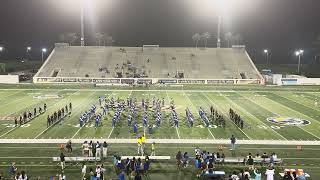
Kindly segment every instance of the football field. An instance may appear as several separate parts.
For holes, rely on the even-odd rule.
[[[138,126],[138,134],[145,134],[148,139],[205,139],[212,140],[229,139],[232,134],[239,140],[303,140],[316,141],[320,140],[320,106],[318,102],[320,95],[317,87],[272,87],[250,86],[202,86],[133,88],[127,87],[115,89],[107,87],[98,87],[94,88],[67,86],[23,86],[15,87],[0,87],[0,139],[7,139],[125,139],[135,139],[137,134],[133,133],[132,127],[128,127],[127,121],[130,111],[126,107],[120,117],[120,121],[113,129],[112,118],[116,109],[111,109],[103,118],[101,127],[95,128],[93,118],[84,127],[80,127],[79,120],[80,116],[94,104],[98,107],[98,112],[102,112],[97,98],[102,97],[125,100],[129,98],[136,99],[138,104],[134,120]],[[143,126],[143,119],[144,113],[140,105],[142,99],[154,99],[165,99],[165,105],[161,108],[162,120],[159,128],[153,128],[152,134],[148,134],[148,129]],[[33,113],[33,108],[42,107],[45,102],[47,106],[47,111],[21,126],[14,127],[14,117],[20,115],[29,110]],[[72,112],[60,122],[51,126],[47,127],[47,115],[51,114],[58,109],[68,105],[71,101],[73,105]],[[210,106],[213,106],[215,110],[225,118],[225,127],[222,127],[210,117]],[[230,107],[244,120],[244,128],[238,127],[229,117]],[[171,98],[174,102],[179,121],[179,127],[173,127],[171,111],[169,107]],[[189,108],[194,117],[194,124],[191,129],[188,125],[184,109]],[[198,112],[201,106],[210,120],[210,126],[205,126]],[[149,125],[154,125],[156,113],[150,106],[148,111],[149,117]]]

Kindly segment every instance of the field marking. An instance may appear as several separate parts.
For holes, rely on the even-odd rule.
[[[237,140],[237,144],[241,145],[270,145],[277,146],[275,145],[290,146],[294,145],[311,146],[320,146],[320,141],[316,141],[302,140],[299,141],[295,140],[288,140],[290,141],[282,140]],[[191,145],[198,144],[216,144],[220,145],[223,144],[230,145],[230,139],[196,139],[146,139],[147,143],[151,143],[153,142],[161,144],[193,144]],[[43,143],[48,144],[54,144],[65,143],[67,139],[0,139],[1,144],[39,144]],[[105,141],[111,144],[136,144],[136,139],[110,139],[98,138],[100,139],[89,138],[93,141],[97,141],[101,142]],[[72,139],[73,143],[77,143],[81,144],[88,139]]]
[[[177,127],[175,127],[177,134],[177,135],[180,140],[180,137],[179,132]]]
[[[186,98],[184,99],[188,99],[188,100],[194,108],[197,112],[197,108],[196,107],[190,99],[189,96],[186,95],[185,91],[183,91],[183,93]],[[213,139],[217,139],[215,137],[208,127],[206,129],[208,130],[211,135]],[[201,123],[203,123],[202,121]],[[200,118],[201,120],[201,117]]]
[[[277,96],[284,97],[282,98],[288,99],[288,100],[301,105],[302,106],[303,106],[308,109],[312,109],[320,112],[320,110],[316,109],[313,108],[300,103],[299,101],[293,101],[290,99],[284,96],[279,95],[271,92],[271,93],[276,95]],[[310,116],[295,110],[291,108],[287,107],[288,108],[297,113],[307,117],[314,120],[316,123],[320,124],[320,122],[312,117],[310,117]],[[272,99],[268,98],[269,99],[273,101]],[[280,103],[279,103],[279,104],[283,105]],[[276,102],[275,100],[274,102]]]
[[[168,103],[170,103],[170,99],[168,93],[168,91],[166,91],[166,95],[167,97]],[[178,132],[178,127],[175,127],[178,138],[180,139],[179,130]],[[171,112],[172,113],[171,111],[170,111],[170,116],[172,116]],[[170,107],[170,106],[169,105],[169,107]],[[180,122],[179,123],[180,125]]]
[[[269,98],[265,98],[265,97],[263,98],[267,99],[275,104],[277,104],[277,105],[282,107],[290,111],[297,112],[295,113],[302,114],[303,116],[310,117],[303,114],[288,107],[283,105],[280,103],[273,100]],[[320,140],[320,137],[316,136],[318,135],[315,135],[312,133],[304,129],[299,126],[294,126],[299,128],[300,128],[300,129],[309,134],[315,137],[319,140]],[[275,112],[268,109],[266,110],[270,111],[273,114],[279,117],[281,117],[281,115],[277,113],[275,113]],[[253,102],[258,105],[258,104],[253,101],[251,102]],[[315,120],[312,118],[311,118],[311,119]]]
[[[18,128],[16,127],[15,127],[10,130],[1,135],[0,136],[1,137],[2,137],[8,134],[14,130]]]
[[[112,133],[114,129],[114,128],[113,126],[107,138],[109,139],[110,138]]]
[[[33,103],[27,105],[26,107],[20,108],[17,110],[13,112],[8,114],[9,115],[7,115],[2,118],[6,118],[19,112],[24,110],[28,110],[28,108],[30,108],[32,106],[36,106],[40,104],[40,106],[43,102],[43,100],[39,101],[41,102],[36,101]],[[22,99],[30,97],[27,95],[24,96],[18,99],[15,99],[15,100],[5,104],[6,105],[1,105],[4,106],[16,101],[20,101]],[[59,90],[56,92],[54,93],[58,93],[57,94],[63,91],[61,88],[60,90]],[[54,101],[58,101],[56,100],[58,99],[54,100]],[[31,109],[33,109],[32,107]]]
[[[230,119],[231,123],[232,121],[233,123],[246,137],[250,140],[251,140],[253,139],[249,136],[239,127]],[[216,108],[221,110],[222,109],[218,107],[220,106],[216,106],[218,105],[216,104],[209,98],[207,94],[203,93],[202,93],[207,99],[208,100],[213,104]],[[229,117],[223,110],[222,113],[227,117],[225,118]]]
[[[314,108],[314,105],[309,106],[301,103],[302,102],[297,101],[294,101],[288,97],[277,94],[274,92],[269,92],[278,96],[280,96],[284,98],[290,100],[288,101],[292,101],[301,105],[302,106],[303,106],[307,108],[312,109],[319,112],[320,114],[320,109]],[[308,97],[307,99],[309,99]]]
[[[282,135],[276,131],[272,128],[270,128],[270,126],[266,124],[257,117],[242,107],[240,106],[236,103],[228,98],[229,102],[230,102],[236,106],[239,108],[237,109],[241,109],[241,111],[254,118],[255,119],[256,119],[264,125],[268,127],[275,133],[285,140],[289,140]],[[261,106],[257,104],[250,99],[245,96],[244,96],[240,94],[241,97],[243,97],[248,100],[257,105],[261,107]]]

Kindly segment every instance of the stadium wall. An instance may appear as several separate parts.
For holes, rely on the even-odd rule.
[[[180,79],[158,78],[94,78],[74,77],[33,77],[33,82],[37,84],[42,84],[40,83],[46,84],[50,83],[57,84],[93,84],[111,84],[115,85],[132,84],[235,84],[233,85],[240,84],[262,84],[261,79]]]
[[[320,85],[320,78],[281,78],[281,80],[276,84],[281,85]]]
[[[0,75],[0,83],[3,84],[15,84],[19,83],[19,76],[17,75]]]

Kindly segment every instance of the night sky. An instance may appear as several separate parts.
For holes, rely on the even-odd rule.
[[[85,31],[87,41],[86,45],[94,45],[92,38],[93,32],[105,32],[111,34],[116,41],[113,45],[120,46],[142,46],[142,44],[158,44],[163,47],[168,46],[172,47],[179,46],[194,46],[191,36],[197,32],[201,33],[208,32],[213,36],[208,42],[208,47],[215,47],[217,34],[217,17],[220,9],[214,0],[97,0],[92,0],[92,7],[86,6]],[[260,63],[265,59],[262,52],[265,47],[272,52],[272,63],[295,63],[294,50],[301,48],[305,49],[305,59],[311,59],[312,54],[311,50],[312,42],[320,31],[320,0],[226,0],[228,5],[223,12],[223,21],[222,34],[227,32],[240,33],[244,38],[244,43],[255,61]],[[40,50],[42,47],[53,48],[54,44],[58,39],[58,35],[64,32],[73,32],[80,33],[80,1],[74,0],[1,0],[0,9],[0,45],[5,47],[5,51],[1,54],[0,59],[14,60],[26,56],[26,46],[32,46],[32,57],[39,60],[41,56]]]

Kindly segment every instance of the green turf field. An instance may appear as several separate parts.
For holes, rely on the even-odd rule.
[[[0,137],[4,139],[7,138],[38,139],[59,138],[63,139],[78,138],[82,139],[91,138],[121,138],[130,139],[136,137],[131,128],[127,128],[127,119],[129,112],[127,109],[122,113],[120,123],[113,129],[111,126],[111,119],[114,113],[114,109],[110,111],[103,121],[103,126],[95,129],[93,120],[88,123],[84,128],[79,128],[79,117],[94,104],[98,105],[98,97],[101,96],[124,99],[128,97],[136,98],[140,104],[141,99],[165,98],[165,107],[162,108],[163,119],[160,128],[147,138],[162,139],[228,139],[233,133],[238,139],[257,140],[269,139],[272,140],[320,140],[320,134],[319,128],[320,120],[320,106],[315,104],[320,95],[315,89],[309,88],[296,89],[296,88],[280,90],[276,88],[263,89],[250,86],[239,89],[229,90],[226,88],[211,88],[204,87],[199,90],[189,90],[184,88],[168,89],[161,88],[138,89],[106,90],[101,88],[81,89],[73,89],[59,88],[59,86],[48,89],[42,88],[35,89],[21,88],[4,88],[0,89]],[[199,117],[198,111],[200,107],[204,108],[209,118],[209,107],[212,106],[221,114],[226,117],[226,128],[219,127],[213,122],[211,127],[206,128]],[[21,127],[14,127],[14,122],[12,118],[19,115],[23,112],[30,109],[32,112],[34,107],[42,106],[44,102],[48,105],[48,109],[46,113],[37,117]],[[68,104],[70,101],[73,105],[73,109],[70,117],[66,117],[63,121],[47,129],[47,115]],[[281,121],[286,120],[286,118],[294,118],[306,120],[310,125],[296,126],[284,124],[278,124],[267,120],[269,117]],[[169,98],[174,100],[178,114],[180,125],[177,129],[170,124],[171,114],[169,107]],[[238,128],[229,118],[228,112],[229,108],[233,108],[241,116],[244,121],[245,127],[242,129]],[[190,109],[195,118],[194,127],[189,129],[184,112],[186,107]],[[139,109],[136,114],[135,120],[138,124],[140,134],[145,132],[142,123],[143,110]],[[60,95],[61,98],[36,99],[35,96],[45,96],[47,95]],[[151,117],[155,114],[150,110],[148,115]],[[155,120],[151,118],[149,124],[154,124]]]
[[[256,141],[267,140],[272,144],[273,140],[286,142],[291,140],[316,142],[320,140],[319,126],[320,122],[320,101],[318,106],[317,103],[320,95],[318,86],[299,87],[295,86],[285,87],[271,86],[210,86],[206,85],[173,87],[169,86],[153,87],[101,87],[60,85],[56,86],[48,85],[1,85],[0,90],[0,148],[0,172],[8,179],[8,170],[10,162],[16,162],[19,170],[25,170],[34,180],[38,175],[45,179],[60,172],[59,166],[51,161],[53,156],[59,156],[59,151],[56,143],[52,143],[50,139],[58,139],[65,143],[69,138],[74,141],[86,139],[101,139],[116,142],[120,140],[128,140],[128,143],[110,144],[110,155],[118,154],[123,155],[136,155],[136,145],[132,143],[136,137],[131,128],[127,128],[127,120],[129,113],[127,109],[121,114],[120,123],[113,129],[111,125],[111,119],[114,113],[113,109],[103,120],[103,126],[96,129],[92,120],[85,127],[79,128],[79,117],[94,104],[98,105],[98,97],[102,96],[124,99],[128,97],[136,98],[140,104],[142,98],[165,98],[165,105],[161,110],[163,118],[160,128],[149,135],[142,125],[143,111],[138,109],[134,120],[139,124],[139,134],[146,133],[147,139],[171,139],[178,142],[184,140],[185,144],[157,144],[157,155],[169,155],[174,159],[177,150],[185,151],[192,154],[195,147],[199,146],[213,152],[218,151],[217,144],[204,144],[190,143],[199,140],[214,140],[229,139],[232,134],[239,140],[249,140],[250,145],[239,144],[235,154],[231,154],[227,146],[224,150],[225,156],[241,157],[246,156],[249,152],[253,154],[267,152],[267,153],[276,152],[280,158],[284,159],[283,167],[277,167],[277,172],[281,172],[285,168],[302,168],[314,178],[320,176],[320,166],[319,146],[304,146],[302,151],[298,151],[295,145],[255,145]],[[196,179],[193,165],[181,171],[177,171],[174,165],[174,160],[154,162],[151,172],[151,179]],[[198,114],[200,106],[204,109],[209,118],[209,109],[211,105],[221,114],[226,117],[226,127],[222,128],[214,123],[208,128],[204,126]],[[19,115],[27,110],[31,110],[35,107],[43,106],[45,102],[48,106],[48,111],[22,126],[14,127],[13,117]],[[69,103],[73,103],[72,113],[61,122],[48,128],[46,116]],[[178,114],[180,126],[176,128],[170,123],[171,115],[169,108],[169,102],[170,98],[174,100]],[[229,108],[233,109],[244,119],[245,126],[242,130],[228,118]],[[77,180],[80,174],[80,166],[69,165],[65,171],[68,179]],[[308,125],[300,125],[278,124],[267,120],[269,118],[282,122],[291,118],[305,121]],[[189,129],[184,112],[187,106],[195,117],[194,127]],[[111,157],[103,161],[107,169],[107,176],[111,178],[117,178],[111,163]],[[216,168],[230,174],[234,169],[238,170],[245,168],[241,165],[227,165]],[[74,153],[66,156],[81,156],[80,144],[76,144]],[[154,113],[150,108],[149,113],[151,125],[155,123]],[[43,144],[24,144],[28,141],[32,142],[37,140],[45,140]],[[35,96],[46,97],[52,97],[59,94],[59,98],[35,98]],[[14,144],[4,144],[4,143],[16,140]],[[94,168],[94,163],[88,166]],[[263,171],[266,167],[260,167]]]

